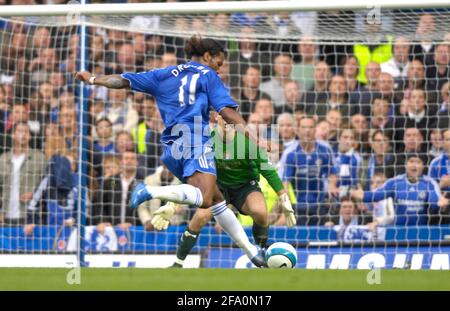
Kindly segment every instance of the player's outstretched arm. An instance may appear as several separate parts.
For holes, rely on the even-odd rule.
[[[220,114],[225,121],[229,124],[234,124],[237,131],[241,133],[247,137],[260,147],[270,152],[271,151],[271,147],[269,143],[258,138],[253,132],[248,130],[247,125],[245,121],[240,114],[232,108],[226,107],[220,111]]]
[[[75,72],[75,80],[82,81],[88,84],[95,85],[103,86],[109,88],[117,89],[128,88],[130,85],[129,81],[123,78],[119,75],[109,75],[97,77],[86,70],[81,72]]]

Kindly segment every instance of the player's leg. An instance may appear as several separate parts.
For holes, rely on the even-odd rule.
[[[265,264],[263,259],[258,257],[258,251],[257,247],[250,242],[247,235],[242,226],[235,215],[232,210],[228,208],[222,194],[216,184],[215,186],[214,201],[215,205],[211,207],[212,214],[217,222],[222,228],[232,239],[239,247],[243,249],[248,258],[257,266],[261,266]]]
[[[211,209],[198,208],[186,228],[185,232],[181,235],[177,249],[175,263],[174,261],[173,267],[182,267],[184,261],[187,256],[191,251],[195,244],[199,236],[201,230],[212,218]]]
[[[258,191],[253,191],[247,195],[242,210],[247,215],[251,216],[254,222],[252,229],[253,236],[256,244],[263,249],[265,249],[267,244],[269,226],[268,219],[268,213],[265,200],[263,194]]]
[[[159,199],[165,201],[169,201],[177,203],[193,205],[197,207],[206,205],[210,207],[212,195],[212,191],[204,191],[188,183],[177,185],[163,186],[159,187],[153,186],[147,186],[140,182],[134,189],[131,195],[130,204],[131,208],[136,208],[143,202],[153,199]],[[161,159],[169,170],[180,180],[184,180],[185,174],[184,159],[177,159],[172,156],[171,146],[165,146]],[[211,182],[215,181],[215,176],[207,176],[206,178]],[[195,166],[192,172],[195,173]]]
[[[214,193],[212,195],[212,205],[208,212],[204,211],[203,207],[197,209],[186,230],[180,239],[180,243],[177,252],[177,257],[174,266],[182,266],[183,262],[187,255],[195,244],[201,229],[211,218],[211,213],[224,230],[240,248],[242,248],[246,254],[252,261],[255,265],[260,266],[264,265],[263,259],[258,256],[258,249],[249,240],[244,230],[234,214],[227,206],[222,194],[216,185],[215,180],[212,184],[210,178],[214,175],[197,172],[186,180],[188,183],[200,189],[204,194],[205,202],[210,200],[211,189]]]

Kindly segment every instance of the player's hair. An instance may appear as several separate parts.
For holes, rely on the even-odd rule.
[[[223,46],[216,40],[208,38],[203,39],[201,36],[194,35],[186,42],[185,47],[185,51],[188,59],[190,59],[194,56],[199,57],[203,56],[205,53],[209,52],[213,56],[219,55],[220,53],[224,53],[226,56],[226,52]]]

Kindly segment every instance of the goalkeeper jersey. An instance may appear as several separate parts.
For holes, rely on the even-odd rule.
[[[275,169],[268,160],[267,153],[257,146],[246,137],[237,131],[234,138],[231,142],[224,142],[222,137],[217,133],[217,129],[214,129],[211,134],[215,151],[215,158],[217,173],[217,179],[220,186],[227,187],[236,187],[244,184],[252,180],[259,181],[260,174],[266,178],[272,188],[277,192],[283,189],[282,183]]]

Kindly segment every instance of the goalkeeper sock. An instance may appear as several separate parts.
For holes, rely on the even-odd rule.
[[[151,194],[152,198],[155,198],[182,204],[186,204],[193,205],[197,207],[201,206],[203,202],[203,197],[201,192],[198,188],[188,184],[180,184],[182,185],[170,186],[164,186],[160,187],[146,186],[146,190]]]
[[[225,201],[224,201],[211,207],[213,215],[217,222],[239,247],[243,249],[247,256],[251,259],[259,253],[257,247],[250,242],[242,226],[239,222],[234,214],[227,206]]]
[[[180,238],[180,242],[177,249],[176,258],[175,263],[179,264],[182,266],[185,259],[192,249],[196,242],[200,233],[192,231],[188,228],[187,229]]]
[[[262,248],[266,248],[267,244],[268,237],[268,233],[269,227],[264,227],[259,225],[254,222],[252,229],[253,236],[256,244]]]

